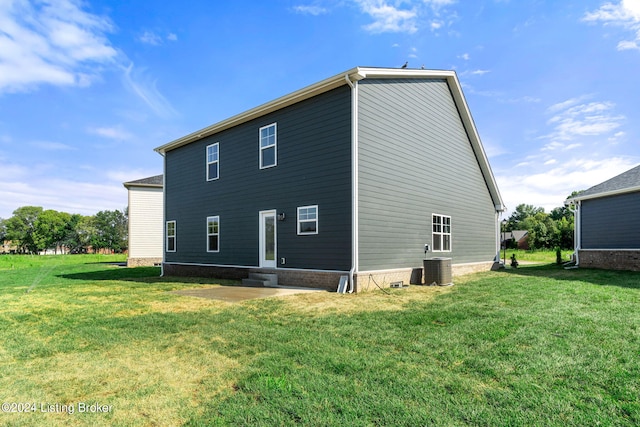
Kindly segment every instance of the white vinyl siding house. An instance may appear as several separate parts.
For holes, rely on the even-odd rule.
[[[128,230],[129,234],[128,257],[127,266],[155,265],[162,262],[163,256],[163,176],[159,175],[154,177],[123,183],[128,190]]]

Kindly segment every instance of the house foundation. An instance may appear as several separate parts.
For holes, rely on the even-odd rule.
[[[579,266],[586,268],[612,269],[617,270],[621,270],[640,271],[640,250],[585,250],[583,249],[578,251],[579,257]]]
[[[305,287],[325,289],[329,291],[336,291],[341,277],[350,275],[348,271],[327,271],[292,269],[270,269],[251,267],[217,266],[192,264],[165,263],[163,267],[164,275],[171,276],[207,277],[240,281],[248,277],[250,273],[268,273],[277,275],[277,282],[279,286]],[[354,275],[354,292],[363,292],[390,287],[392,283],[401,282],[405,285],[424,285],[422,268],[404,268],[388,270],[359,272]],[[456,264],[452,265],[452,275],[455,277],[483,271],[490,271],[494,263],[492,261],[478,263]]]
[[[141,258],[135,258],[129,257],[127,260],[127,267],[154,266],[161,265],[163,260],[162,257],[156,258],[147,258],[149,257]]]

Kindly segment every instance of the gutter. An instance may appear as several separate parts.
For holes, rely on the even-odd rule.
[[[162,186],[163,198],[163,213],[162,211],[163,219],[163,245],[162,243],[163,250],[160,277],[164,277],[164,266],[166,262],[166,247],[165,249],[166,241],[166,195],[166,153],[158,151],[158,152],[163,158],[163,182]]]
[[[352,82],[348,72],[344,77],[346,82],[350,86],[352,94],[352,127],[351,134],[352,142],[351,146],[352,152],[352,265],[349,271],[349,279],[350,287],[348,293],[354,293],[354,274],[357,270],[358,262],[358,174],[358,112],[357,108],[358,98],[357,81]]]
[[[580,217],[581,200],[571,199],[566,201],[565,200],[565,205],[574,215],[574,246],[575,266],[578,267],[579,265],[579,251],[581,247],[581,224]]]

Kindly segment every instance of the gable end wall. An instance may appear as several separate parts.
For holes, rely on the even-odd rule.
[[[432,213],[451,216],[452,226],[452,252],[427,252],[426,257],[451,257],[453,264],[479,263],[492,262],[496,253],[496,221],[494,205],[446,79],[368,79],[359,82],[359,240],[359,271],[420,267],[425,256],[424,245],[429,244],[432,251]]]

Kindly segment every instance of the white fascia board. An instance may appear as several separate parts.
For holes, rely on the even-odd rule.
[[[485,151],[462,90],[461,85],[455,73],[447,79],[452,90],[452,94],[458,107],[463,124],[466,130],[485,180],[495,206],[496,212],[503,212],[507,209],[503,201]]]
[[[640,186],[635,186],[633,187],[629,187],[624,189],[620,189],[611,191],[598,193],[584,196],[579,195],[569,199],[565,199],[564,205],[567,206],[574,202],[592,199],[602,198],[612,196],[635,192],[640,192]]]
[[[160,184],[134,184],[127,182],[122,184],[124,185],[123,186],[128,189],[135,188],[157,188],[162,189],[164,185]]]
[[[357,80],[361,79],[357,75],[357,68],[339,74],[281,97],[202,129],[168,143],[154,149],[157,153],[163,153],[198,140],[221,131],[281,109],[346,84],[345,75],[350,76],[355,75],[351,80]]]
[[[377,78],[420,77],[442,77],[455,76],[455,72],[434,70],[417,70],[356,67],[276,99],[197,131],[158,147],[154,150],[161,154],[213,134],[270,113],[346,84],[345,76],[354,82],[368,77]]]

